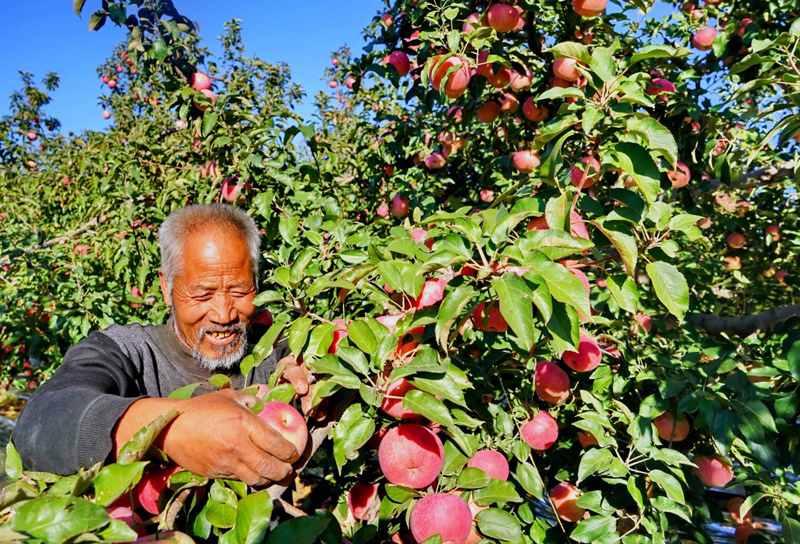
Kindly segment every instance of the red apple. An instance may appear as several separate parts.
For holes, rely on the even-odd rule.
[[[348,507],[354,518],[360,521],[370,521],[377,516],[380,505],[378,498],[378,484],[369,484],[357,483],[349,492],[347,498]]]
[[[34,132],[33,131],[29,131],[27,134],[27,138],[31,141],[35,141],[38,137],[38,135]]]
[[[543,106],[540,107],[535,104],[533,97],[529,97],[523,104],[523,113],[525,117],[534,122],[540,122],[547,118],[549,113],[547,108]]]
[[[398,193],[393,197],[391,205],[391,214],[396,217],[401,218],[408,214],[409,208],[409,200],[404,196]]]
[[[476,26],[480,26],[480,13],[471,13],[462,25],[462,32],[469,34],[473,32]]]
[[[196,91],[209,90],[212,88],[212,82],[208,75],[199,71],[192,74],[191,79],[191,85]]]
[[[451,56],[441,62],[441,56],[434,57],[429,76],[433,88],[440,92],[443,90],[445,95],[451,98],[457,98],[463,94],[469,83],[471,75],[468,67],[464,61],[458,56]],[[451,68],[456,68],[455,71],[444,84],[444,89],[442,89],[443,80]]]
[[[422,489],[434,482],[443,465],[444,451],[442,443],[438,436],[428,428],[417,424],[404,424],[390,430],[381,440],[378,453],[380,467],[384,475],[390,483],[418,489]]]
[[[490,303],[488,308],[489,312],[487,316],[487,306],[485,302],[481,302],[473,311],[472,317],[476,327],[481,330],[492,332],[506,332],[508,325],[502,314],[498,303]]]
[[[500,113],[501,109],[500,105],[495,102],[490,100],[486,102],[479,107],[477,111],[477,117],[481,122],[486,123],[491,123],[497,118]]]
[[[740,233],[731,233],[727,238],[727,242],[728,246],[734,249],[742,248],[745,244],[746,240],[744,235]]]
[[[111,113],[107,110],[105,110],[101,113],[103,119],[108,119],[111,117]]]
[[[679,442],[684,440],[688,437],[691,427],[688,421],[684,416],[680,415],[676,417],[670,410],[653,419],[653,422],[657,430],[659,437],[666,442]]]
[[[583,179],[584,169],[588,167],[588,172],[585,180],[583,184],[583,188],[588,188],[595,184],[600,178],[599,174],[601,167],[600,163],[594,158],[585,157],[580,162],[588,166],[581,167],[577,165],[573,166],[570,172],[571,183],[576,187],[580,187]]]
[[[681,188],[685,186],[689,183],[691,177],[691,173],[687,165],[681,162],[677,162],[677,170],[673,171],[668,171],[667,174],[673,188]]]
[[[780,240],[780,231],[778,226],[776,225],[771,225],[766,228],[765,233],[766,236],[772,236],[772,240],[775,241]]]
[[[447,278],[441,277],[439,278],[425,281],[420,294],[414,303],[414,307],[418,309],[422,309],[436,304],[441,301],[444,297],[445,288],[448,282]]]
[[[597,368],[602,360],[602,353],[599,346],[595,340],[587,336],[581,335],[579,341],[578,352],[570,351],[563,352],[562,358],[567,366],[576,371],[581,372],[588,372]]]
[[[532,83],[533,73],[526,68],[523,74],[515,71],[512,72],[510,78],[510,84],[511,88],[514,92],[518,92],[526,90],[530,88]]]
[[[256,415],[262,420],[275,430],[284,438],[294,445],[298,453],[302,455],[306,448],[309,434],[304,417],[294,408],[286,403],[278,401],[270,401],[263,404],[263,409]]]
[[[494,198],[494,192],[489,189],[481,189],[479,192],[479,197],[482,202],[489,203],[493,202]]]
[[[706,51],[711,50],[718,31],[713,28],[704,28],[695,33],[692,39],[692,43],[694,47],[701,51]]]
[[[113,505],[107,509],[108,516],[112,519],[120,520],[130,527],[142,522],[141,517],[134,512],[129,506],[115,506]],[[135,531],[139,537],[146,535],[146,527],[141,527]]]
[[[514,94],[510,93],[504,93],[501,102],[501,110],[506,113],[515,113],[519,106],[519,102],[517,98]]]
[[[576,505],[581,493],[578,488],[571,484],[566,482],[561,482],[550,491],[550,496],[557,513],[561,519],[571,522],[576,522],[583,518],[586,510]]]
[[[386,395],[381,403],[381,409],[390,416],[400,419],[410,419],[418,416],[419,414],[403,407],[403,397],[410,391],[419,389],[403,378],[401,378],[389,384],[386,390]]]
[[[584,449],[589,447],[593,445],[598,445],[597,439],[591,434],[580,431],[577,434],[579,442]]]
[[[384,64],[388,64],[394,67],[400,77],[402,77],[408,74],[410,70],[410,61],[406,53],[399,51],[394,51],[382,59]]]
[[[589,240],[590,238],[588,230],[581,217],[577,212],[572,212],[570,217],[571,221],[570,232],[572,236]],[[528,231],[535,230],[547,230],[550,228],[547,223],[544,215],[531,220],[527,228]]]
[[[489,25],[498,33],[504,33],[515,29],[520,19],[520,14],[513,6],[502,4],[494,3],[486,10],[486,19]]]
[[[518,172],[527,174],[533,172],[534,169],[539,167],[541,162],[538,154],[530,150],[521,150],[514,153],[512,157],[512,163],[514,167]]]
[[[742,263],[740,256],[729,256],[724,258],[725,263],[724,267],[729,270],[737,270],[741,269]],[[776,273],[777,278],[778,273]]]
[[[573,58],[558,58],[553,63],[553,71],[556,77],[567,82],[573,82],[577,80],[581,77],[581,73],[576,67],[577,60]]]
[[[354,77],[350,76],[345,79],[345,85],[349,88],[347,89],[352,89],[353,85],[356,83],[356,79]]]
[[[608,0],[573,0],[573,7],[576,12],[583,17],[590,18],[602,14],[606,7]]]
[[[161,493],[167,486],[172,475],[183,469],[181,467],[172,465],[153,469],[149,466],[144,474],[133,490],[134,500],[138,502],[144,510],[151,514],[155,515],[160,512],[159,503],[159,498]]]
[[[521,428],[521,437],[534,451],[541,452],[548,449],[554,444],[558,437],[558,426],[556,422],[548,412],[541,410]]]
[[[409,520],[409,526],[416,542],[420,543],[436,535],[440,535],[442,544],[463,544],[468,537],[472,528],[472,513],[467,502],[458,495],[447,493],[437,493],[421,498],[413,507]]]
[[[652,328],[652,320],[650,315],[638,312],[634,316],[635,322],[643,329],[645,333],[649,333]]]
[[[273,323],[273,319],[271,313],[268,309],[263,309],[255,315],[253,319],[253,323],[257,323],[262,325],[266,327],[271,327]]]
[[[381,203],[376,210],[376,215],[385,219],[389,217],[389,206],[385,203]]]
[[[446,165],[446,160],[442,153],[437,152],[433,152],[425,158],[425,164],[426,168],[431,169],[440,169]]]
[[[342,319],[339,319],[331,321],[339,327],[333,331],[333,340],[331,345],[330,345],[328,353],[335,354],[337,353],[339,343],[347,336],[347,323]]]
[[[498,451],[485,449],[477,451],[467,464],[467,467],[471,467],[480,469],[486,473],[490,478],[494,478],[506,481],[508,479],[510,470],[508,461],[504,455]]]
[[[570,393],[570,383],[568,375],[555,363],[548,361],[541,361],[536,365],[535,374],[535,391],[537,396],[544,401],[554,404],[562,402],[568,398]]]
[[[677,90],[674,84],[668,80],[663,78],[654,78],[651,84],[647,88],[647,93],[650,95],[655,95],[659,98],[665,101],[669,99],[669,93],[675,93]]]
[[[727,504],[727,507],[734,523],[738,525],[751,524],[753,523],[753,516],[752,511],[748,510],[743,516],[741,513],[741,507],[745,499],[737,496],[730,499]]]
[[[117,84],[116,80],[109,80],[107,84],[110,89],[112,89],[116,88]]]
[[[756,530],[753,525],[749,525],[745,524],[737,527],[734,534],[734,540],[735,544],[747,544],[749,537],[756,533]]]
[[[714,455],[706,457],[702,456],[695,456],[692,460],[696,467],[694,471],[702,483],[708,487],[725,487],[733,478],[733,471],[730,465],[719,456]]]

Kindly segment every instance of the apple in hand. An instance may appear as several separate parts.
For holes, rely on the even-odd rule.
[[[297,410],[288,404],[278,401],[271,401],[264,403],[262,410],[256,415],[276,431],[287,440],[293,443],[298,453],[302,455],[306,448],[309,434],[305,419]]]

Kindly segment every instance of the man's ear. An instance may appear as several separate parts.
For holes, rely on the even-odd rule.
[[[162,294],[163,300],[166,305],[171,307],[172,305],[171,295],[166,278],[160,269],[158,273],[160,282],[160,287]]]

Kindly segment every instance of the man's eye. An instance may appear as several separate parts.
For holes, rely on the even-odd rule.
[[[206,301],[213,297],[210,293],[203,293],[198,295],[193,296],[194,299],[200,301]]]

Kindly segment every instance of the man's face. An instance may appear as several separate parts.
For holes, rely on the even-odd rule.
[[[250,258],[244,238],[238,233],[214,227],[198,231],[189,236],[184,247],[182,272],[174,277],[172,293],[168,292],[165,278],[161,277],[161,287],[165,302],[173,307],[173,317],[181,340],[191,350],[202,366],[210,370],[229,368],[240,361],[246,348],[246,336],[247,328],[256,310],[253,301],[256,294],[255,280],[252,275]]]

